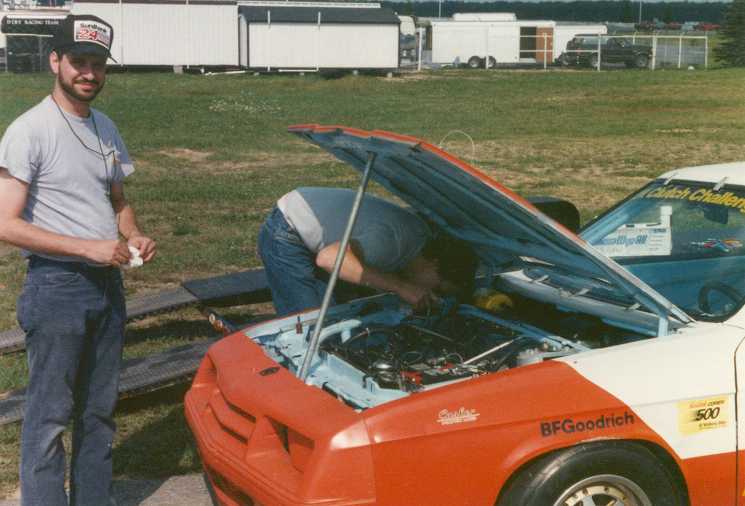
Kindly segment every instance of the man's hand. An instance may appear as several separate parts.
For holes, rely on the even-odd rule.
[[[132,246],[138,249],[140,256],[143,260],[146,263],[152,260],[156,254],[156,245],[155,241],[148,237],[141,235],[137,235],[129,238],[128,245]]]
[[[127,245],[124,241],[116,240],[93,240],[89,242],[86,254],[86,258],[98,264],[110,265],[119,267],[128,263],[131,256]]]
[[[416,312],[426,312],[439,303],[438,297],[429,289],[408,283],[399,285],[395,291],[399,297],[412,306]]]

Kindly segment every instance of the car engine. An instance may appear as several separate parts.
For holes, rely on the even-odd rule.
[[[419,315],[395,305],[372,303],[336,315],[323,330],[319,351],[308,380],[357,409],[363,409],[418,392],[479,376],[528,365],[587,350],[639,339],[645,337],[607,324],[600,319],[577,313],[562,311],[550,304],[533,304],[521,300],[520,310],[499,314],[465,304],[446,304],[429,314]],[[298,318],[296,324],[279,332],[254,337],[271,357],[294,373],[299,370],[315,321],[310,319],[306,324]],[[541,327],[533,326],[531,322],[540,323]]]
[[[414,317],[395,326],[365,326],[344,342],[337,336],[324,342],[321,350],[335,355],[359,369],[382,388],[397,389],[410,392],[420,390],[430,385],[489,373],[572,353],[573,350],[558,343],[553,345],[494,322],[460,315],[456,315],[440,321],[431,322],[424,318]]]

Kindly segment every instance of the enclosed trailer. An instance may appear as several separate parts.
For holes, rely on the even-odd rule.
[[[69,13],[63,9],[29,9],[23,10],[0,11],[0,70],[6,71],[21,72],[43,71],[49,68],[48,59],[51,48],[50,41],[58,24]]]
[[[90,14],[98,16],[110,23],[114,29],[112,55],[119,64],[129,66],[192,66],[235,67],[239,66],[237,3],[229,0],[75,0],[72,10],[74,14]]]
[[[302,6],[298,1],[289,6],[276,5],[239,5],[239,20],[241,47],[240,62],[243,67],[266,70],[379,69],[396,69],[399,64],[399,18],[389,9],[374,7],[336,7]]]
[[[566,24],[548,20],[517,20],[513,13],[455,13],[452,19],[431,21],[432,41],[432,63],[457,65],[465,64],[471,67],[493,66],[503,64],[552,63],[561,53],[569,40],[577,33],[607,33],[605,25]]]

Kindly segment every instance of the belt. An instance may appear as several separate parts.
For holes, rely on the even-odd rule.
[[[77,272],[88,272],[101,274],[116,270],[115,267],[108,265],[95,265],[84,262],[76,261],[67,261],[48,258],[32,254],[28,258],[28,268],[33,268],[45,266],[54,266],[62,268],[66,270]]]

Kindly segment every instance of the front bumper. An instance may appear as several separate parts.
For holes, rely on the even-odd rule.
[[[186,418],[195,437],[205,470],[221,503],[228,506],[271,505],[301,506],[316,505],[332,506],[375,505],[374,483],[370,445],[362,416],[318,388],[306,385],[264,354],[261,348],[239,331],[212,346],[205,358],[185,399]]]

